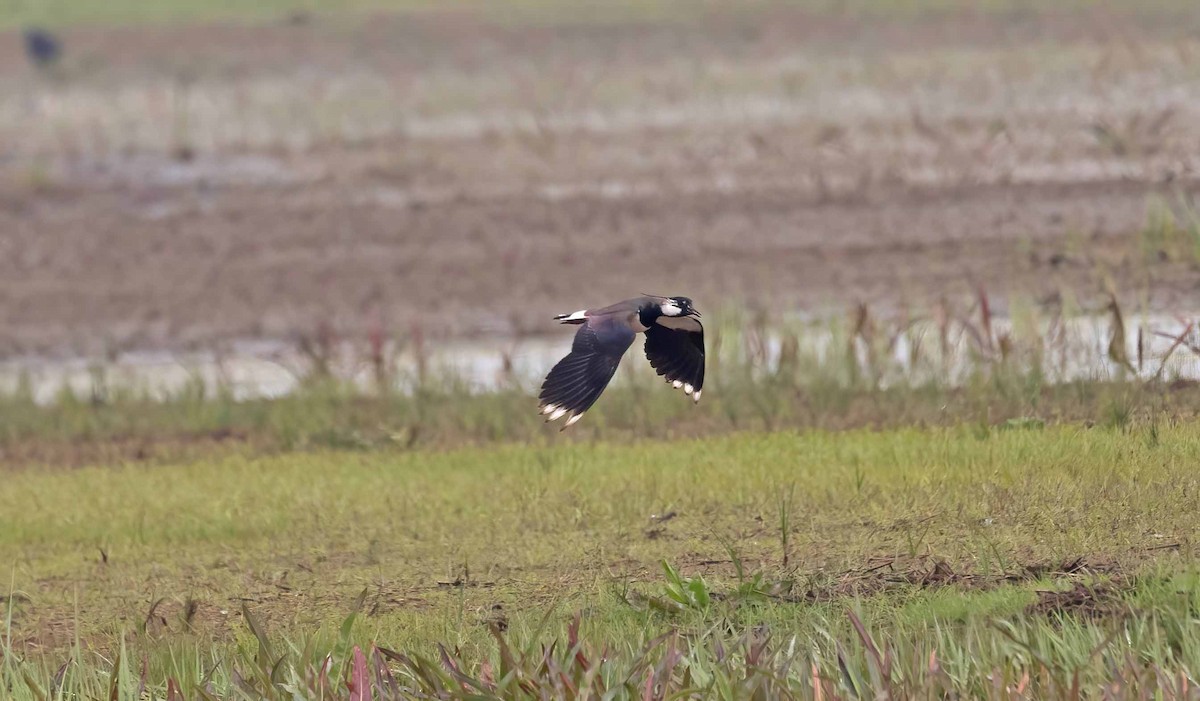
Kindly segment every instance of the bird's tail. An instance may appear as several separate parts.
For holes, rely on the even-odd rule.
[[[555,316],[554,319],[564,324],[582,324],[586,322],[587,318],[586,310],[581,310],[568,314],[560,314]]]

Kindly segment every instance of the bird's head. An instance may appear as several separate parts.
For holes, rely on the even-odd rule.
[[[694,307],[691,299],[687,297],[677,296],[673,297],[668,297],[660,304],[660,308],[662,315],[671,317],[688,316],[700,317],[700,314]]]

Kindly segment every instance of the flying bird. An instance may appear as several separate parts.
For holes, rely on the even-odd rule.
[[[554,317],[563,324],[579,325],[570,353],[558,362],[545,378],[539,394],[540,410],[548,422],[567,417],[563,429],[579,421],[595,402],[611,380],[623,356],[639,333],[645,333],[645,353],[652,367],[671,384],[698,402],[701,396],[705,369],[705,355],[702,324],[690,298],[646,295],[594,310],[587,309]]]

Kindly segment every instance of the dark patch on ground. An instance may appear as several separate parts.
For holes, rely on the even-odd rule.
[[[1130,609],[1120,597],[1131,588],[1131,579],[1127,572],[1155,558],[1160,552],[1150,549],[1140,553],[1132,553],[1122,559],[1105,556],[1079,556],[1055,562],[1035,562],[1018,566],[1006,573],[982,574],[935,556],[873,558],[861,567],[837,574],[792,572],[779,580],[767,576],[750,596],[763,597],[780,603],[801,604],[824,603],[899,593],[915,589],[932,590],[953,587],[966,593],[1050,581],[1064,588],[1037,591],[1038,600],[1028,607],[1029,613],[1077,615],[1095,619],[1122,614]],[[707,578],[736,579],[737,572],[732,560],[698,560],[687,563],[685,576],[703,575]],[[631,592],[631,603],[672,612],[676,605],[652,593]],[[715,589],[710,593],[715,601],[736,601],[748,595],[735,589]],[[748,560],[741,563],[746,572],[757,572],[764,563]],[[638,579],[656,577],[654,572],[643,569]]]
[[[807,579],[818,583],[804,587],[774,585],[773,597],[794,603],[810,603],[883,594],[911,588],[930,589],[957,587],[969,592],[1041,580],[1067,581],[1077,583],[1095,580],[1099,575],[1110,579],[1121,574],[1122,568],[1116,562],[1078,557],[1055,563],[1035,563],[1023,565],[1007,574],[981,574],[962,568],[957,569],[945,559],[934,557],[903,558],[885,557],[833,577],[813,575]]]
[[[1121,615],[1129,611],[1131,607],[1122,599],[1122,589],[1114,582],[1095,582],[1073,581],[1066,590],[1050,590],[1038,591],[1038,600],[1027,608],[1027,613],[1050,617],[1072,617],[1090,620],[1102,619]]]
[[[983,574],[956,567],[944,559],[933,557],[903,558],[888,557],[870,563],[864,567],[842,573],[829,582],[810,588],[794,599],[806,601],[830,601],[845,598],[880,594],[900,588],[936,589],[949,586],[972,590],[983,590],[1045,579],[1064,579],[1093,578],[1099,575],[1113,576],[1119,572],[1118,565],[1109,560],[1078,557],[1056,563],[1034,563],[1022,566],[1008,573]]]

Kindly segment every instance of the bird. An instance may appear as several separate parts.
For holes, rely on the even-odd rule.
[[[30,60],[38,67],[47,67],[57,62],[62,52],[61,42],[55,35],[46,30],[34,27],[29,27],[23,33],[26,53]]]
[[[561,359],[548,373],[539,391],[539,410],[547,423],[565,417],[561,431],[578,422],[597,400],[614,375],[623,356],[639,332],[645,335],[645,354],[658,375],[698,403],[701,397],[705,371],[705,348],[700,315],[689,297],[645,295],[597,309],[586,309],[553,317],[561,323],[581,326],[575,335],[570,353]]]

